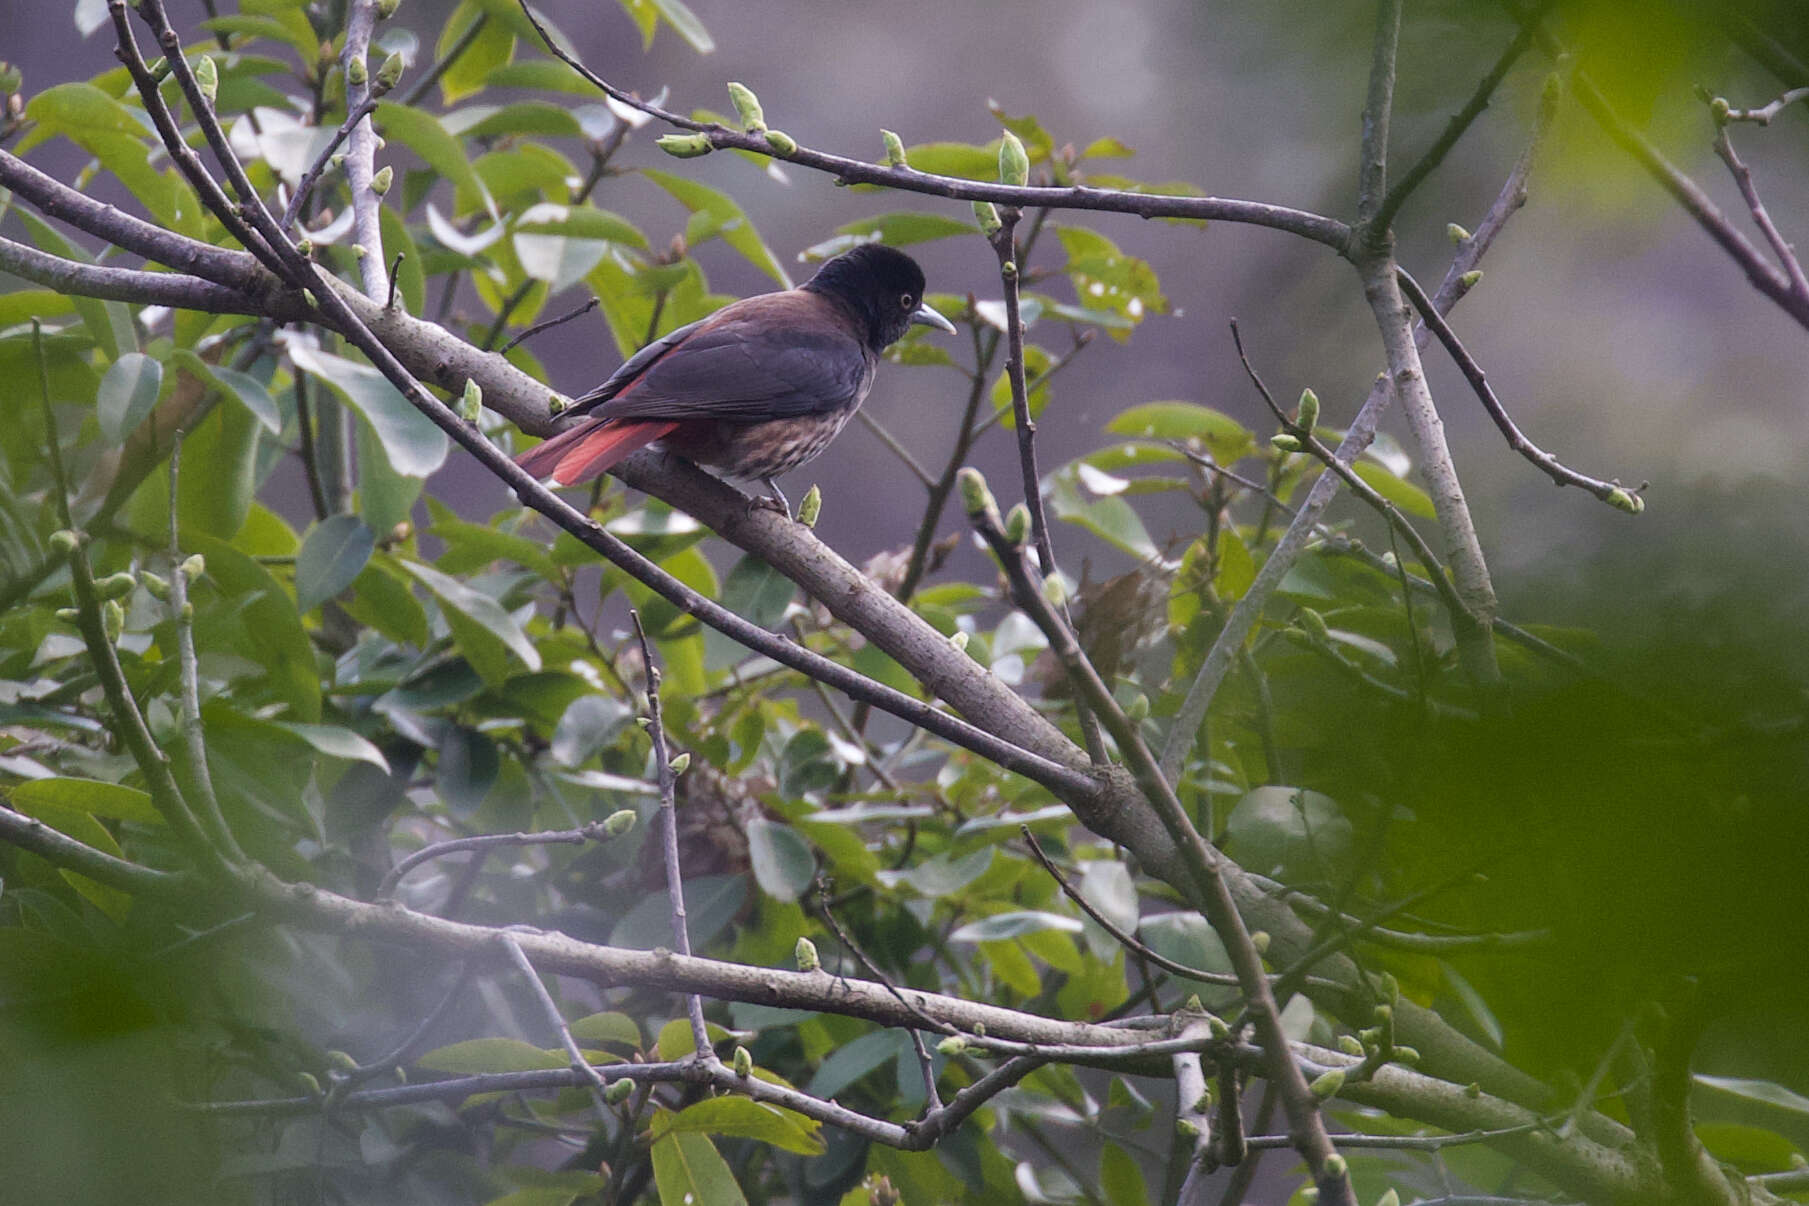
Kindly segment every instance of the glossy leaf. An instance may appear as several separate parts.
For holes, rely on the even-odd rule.
[[[163,379],[163,366],[150,356],[135,351],[119,356],[103,375],[97,397],[97,417],[103,434],[110,442],[120,443],[138,427],[156,403]]]
[[[311,611],[321,603],[340,594],[361,574],[375,549],[376,535],[356,516],[342,514],[328,517],[310,530],[297,555],[295,571],[298,608],[304,612]]]
[[[371,424],[391,465],[403,476],[424,477],[438,469],[444,462],[449,449],[449,438],[425,416],[415,409],[377,369],[295,342],[288,349],[297,367],[326,382]]]
[[[764,892],[779,900],[795,900],[811,885],[816,873],[816,858],[808,842],[789,825],[754,817],[746,826],[750,860],[756,881]]]

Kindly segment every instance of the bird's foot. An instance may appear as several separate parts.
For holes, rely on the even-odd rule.
[[[770,494],[751,498],[748,504],[749,513],[759,509],[773,510],[787,519],[793,518],[793,513],[788,501],[783,493],[771,478],[763,479],[763,483]]]

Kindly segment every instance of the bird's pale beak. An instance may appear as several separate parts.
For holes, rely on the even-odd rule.
[[[910,321],[911,325],[923,325],[933,327],[951,334],[956,333],[956,328],[948,319],[927,305],[919,307],[911,316]]]

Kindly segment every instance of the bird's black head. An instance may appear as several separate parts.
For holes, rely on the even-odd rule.
[[[831,296],[847,307],[866,327],[866,342],[877,352],[897,341],[913,323],[939,327],[952,333],[955,327],[923,303],[925,277],[913,258],[898,250],[876,243],[864,243],[824,263],[803,289]]]

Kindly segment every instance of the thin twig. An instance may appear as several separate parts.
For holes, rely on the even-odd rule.
[[[607,1125],[611,1118],[610,1108],[604,1097],[605,1080],[580,1049],[558,1006],[514,936],[505,931],[499,935],[500,943],[516,968],[531,988],[549,1022],[556,1029],[568,1057],[571,1069],[588,1087],[599,1121]]]
[[[300,214],[318,180],[341,145],[355,127],[374,111],[378,103],[378,97],[368,96],[359,102],[337,129],[329,142],[299,180],[295,191],[279,220],[281,228],[286,231],[293,229]]]
[[[1751,170],[1739,156],[1732,145],[1727,129],[1724,123],[1717,131],[1712,147],[1727,165],[1753,220],[1789,278],[1792,290],[1797,296],[1809,297],[1809,281],[1793,247],[1777,227],[1761,198],[1753,181]]]
[[[1511,449],[1552,479],[1555,484],[1579,487],[1622,510],[1637,510],[1643,508],[1638,489],[1623,488],[1618,483],[1595,478],[1570,469],[1525,436],[1494,392],[1485,373],[1423,290],[1405,269],[1397,268],[1397,276],[1404,292],[1426,325],[1438,339],[1464,376]]]
[[[478,851],[480,856],[494,849],[535,845],[576,844],[608,841],[613,837],[604,821],[595,821],[573,830],[474,835],[434,843],[414,852],[401,860],[386,874],[376,889],[375,898],[381,899],[391,895],[402,878],[410,871],[427,861],[462,851]]]
[[[660,793],[660,832],[674,945],[679,955],[691,955],[680,859],[675,797],[676,774],[663,731],[660,695],[661,673],[654,659],[650,642],[637,609],[631,609],[630,613],[642,657],[648,708],[646,729],[652,743],[656,775]],[[715,1061],[703,1013],[701,995],[687,994],[687,1008],[694,1039],[696,1059],[707,1062]]]
[[[600,303],[600,298],[592,297],[588,302],[566,313],[530,326],[498,349],[498,354],[505,355],[511,350],[526,340],[549,329],[583,316],[596,308]]]
[[[1041,207],[1118,212],[1145,217],[1181,217],[1253,224],[1293,233],[1340,251],[1348,243],[1349,227],[1323,215],[1263,203],[1210,197],[1169,195],[1087,187],[1014,186],[939,175],[833,155],[802,146],[779,153],[765,138],[669,111],[607,82],[554,40],[525,1],[520,5],[549,51],[610,97],[678,129],[705,134],[713,148],[748,151],[828,174],[847,184],[872,184],[957,200],[982,201],[1028,209]]]

